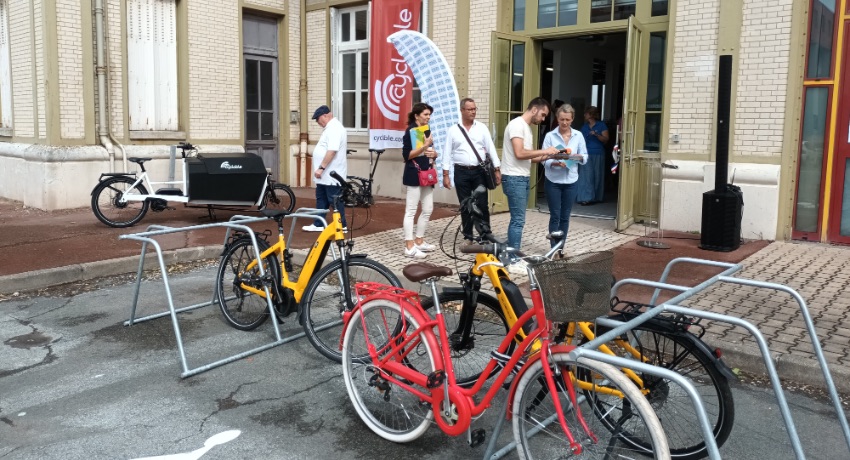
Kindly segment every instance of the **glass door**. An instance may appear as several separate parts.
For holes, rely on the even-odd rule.
[[[640,126],[640,99],[639,95],[641,68],[646,66],[648,60],[646,58],[648,40],[644,40],[646,34],[640,23],[633,16],[629,18],[623,96],[623,107],[620,160],[619,167],[619,191],[616,227],[618,231],[624,230],[635,222],[635,208],[637,147],[637,131]]]
[[[525,104],[539,92],[539,66],[535,67],[540,61],[540,46],[535,46],[530,39],[518,35],[494,32],[492,40],[492,82],[490,123],[491,133],[500,158],[502,158],[502,147],[504,139],[504,131],[509,121],[525,112]],[[489,193],[490,204],[493,212],[503,212],[508,210],[507,200],[500,186]],[[534,199],[533,192],[530,197],[532,204]]]
[[[833,163],[833,171],[831,196],[832,204],[829,215],[827,229],[828,242],[844,244],[850,244],[850,73],[850,59],[844,59],[840,77],[841,81],[839,93],[837,124],[835,128],[835,154]],[[845,49],[850,43],[850,21],[846,21],[844,25],[843,45]]]

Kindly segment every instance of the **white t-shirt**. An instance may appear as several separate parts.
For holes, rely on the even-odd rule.
[[[325,127],[317,144],[312,153],[312,163],[314,171],[320,167],[328,150],[337,152],[336,154],[319,179],[314,179],[314,183],[326,185],[340,185],[337,180],[330,176],[330,171],[335,171],[345,179],[347,179],[347,131],[340,121],[336,118],[332,118]]]
[[[503,155],[501,169],[502,175],[517,176],[530,176],[531,160],[519,160],[516,158],[511,139],[516,138],[523,138],[523,145],[525,150],[532,150],[533,144],[533,134],[529,125],[520,115],[509,122],[505,129],[503,144]]]

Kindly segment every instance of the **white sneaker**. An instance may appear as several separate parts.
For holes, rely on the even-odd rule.
[[[523,261],[522,259],[511,264],[507,268],[508,272],[514,275],[527,275],[527,262]]]
[[[420,250],[414,244],[414,247],[409,249],[405,247],[404,252],[405,256],[410,257],[416,259],[423,259],[427,257],[427,254],[426,254]]]
[[[436,246],[423,241],[422,245],[418,244],[414,244],[414,247],[419,250],[423,252],[431,252],[435,250]]]
[[[303,228],[301,229],[306,232],[321,232],[325,229],[322,227],[320,227],[313,224],[312,224],[301,227]]]

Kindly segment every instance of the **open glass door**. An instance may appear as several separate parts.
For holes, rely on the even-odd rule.
[[[540,87],[532,82],[539,81],[539,76],[529,75],[529,71],[534,69],[535,62],[539,62],[539,57],[535,60],[535,53],[530,39],[517,35],[494,32],[492,38],[492,89],[491,93],[490,128],[500,158],[502,158],[502,150],[504,131],[509,121],[525,112],[525,102],[530,100]],[[503,212],[508,210],[507,200],[500,186],[489,194],[490,204],[493,212]]]
[[[644,43],[644,30],[640,23],[633,16],[629,18],[625,70],[625,77],[623,95],[623,106],[621,142],[620,149],[618,205],[616,223],[616,230],[623,231],[635,222],[636,167],[636,150],[638,122],[640,118],[640,100],[639,95],[641,67],[646,65],[646,57],[647,47]]]

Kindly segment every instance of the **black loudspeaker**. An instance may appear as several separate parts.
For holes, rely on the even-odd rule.
[[[743,206],[743,195],[740,187],[733,185],[726,185],[726,191],[711,191],[703,193],[701,232],[701,241],[700,248],[708,250],[727,252],[738,249],[741,241],[741,226]]]
[[[743,204],[743,197],[740,187],[727,184],[729,156],[729,130],[732,74],[732,55],[721,55],[719,59],[718,76],[718,95],[717,138],[715,190],[703,193],[701,232],[701,249],[729,252],[740,247]]]

